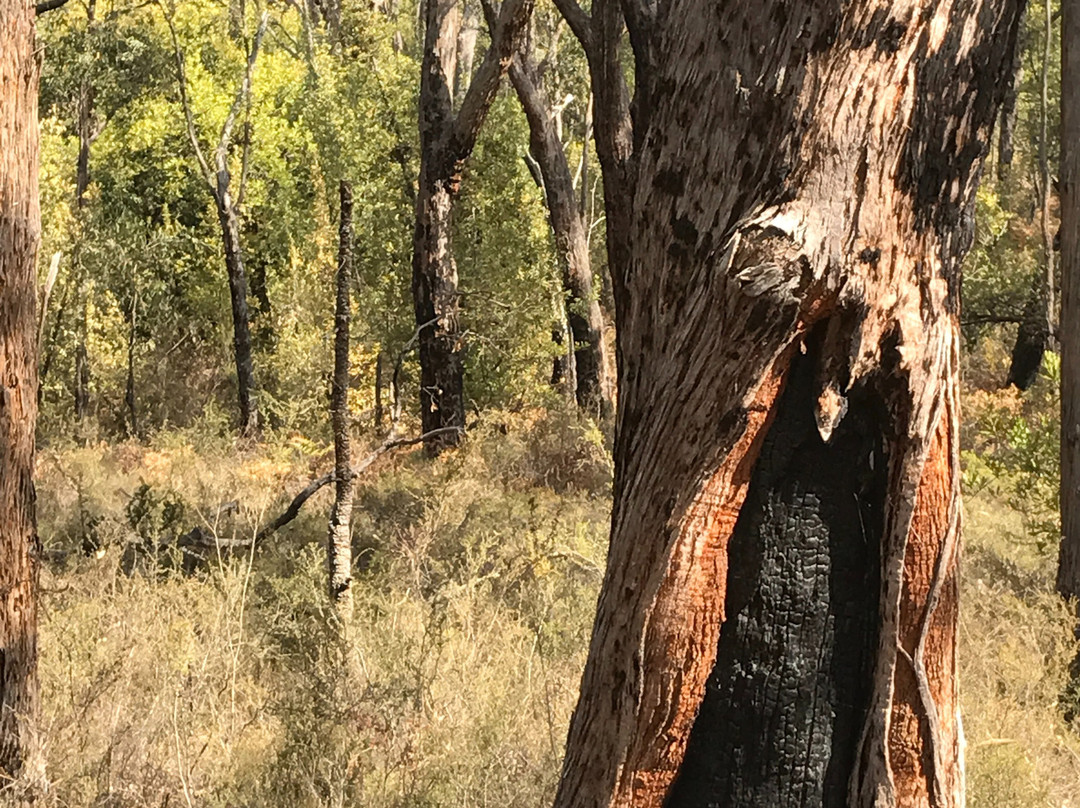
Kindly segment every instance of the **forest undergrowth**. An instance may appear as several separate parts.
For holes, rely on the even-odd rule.
[[[354,534],[354,616],[341,625],[323,593],[328,488],[311,498],[297,519],[255,547],[247,541],[332,461],[330,447],[296,433],[240,444],[208,420],[185,430],[166,430],[141,443],[53,445],[40,453],[38,486],[44,565],[41,668],[51,805],[120,808],[128,806],[358,806],[412,808],[427,806],[544,806],[552,797],[602,576],[610,502],[610,462],[603,434],[574,414],[539,410],[486,413],[463,448],[432,462],[408,448],[383,460],[358,481]],[[1053,406],[1051,365],[1043,388],[1022,401],[1011,392],[968,389],[965,447],[966,521],[959,645],[970,806],[1080,806],[1080,723],[1067,724],[1069,664],[1075,652],[1070,611],[1052,591],[1056,548],[1046,538],[1046,500],[1028,476],[1048,472],[1040,446]],[[216,539],[214,546],[178,549],[195,526]]]

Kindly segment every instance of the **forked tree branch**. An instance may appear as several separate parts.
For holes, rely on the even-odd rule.
[[[533,0],[505,0],[499,12],[497,23],[492,31],[492,41],[480,66],[475,73],[455,120],[451,146],[453,158],[462,159],[470,153],[475,145],[480,128],[495,97],[501,78],[506,73],[533,9]]]
[[[219,174],[224,171],[227,164],[228,149],[231,143],[233,130],[238,116],[250,95],[253,76],[256,62],[259,52],[261,43],[269,21],[269,14],[266,10],[262,12],[253,40],[251,51],[248,56],[244,75],[233,102],[222,128],[216,151],[216,161]]]
[[[173,44],[177,71],[178,89],[185,119],[187,133],[204,178],[214,194],[220,201],[221,183],[227,184],[227,176],[221,176],[227,169],[227,154],[236,120],[250,93],[253,73],[261,42],[269,20],[268,12],[264,11],[261,16],[255,34],[251,50],[247,58],[244,75],[222,129],[215,151],[215,160],[218,177],[212,170],[200,143],[188,92],[188,86],[184,56],[171,13],[164,14]],[[245,149],[244,161],[246,165],[247,154]]]

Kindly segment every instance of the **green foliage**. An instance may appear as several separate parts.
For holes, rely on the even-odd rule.
[[[82,303],[86,300],[93,428],[102,436],[125,435],[130,426],[125,397],[131,362],[140,434],[197,422],[208,405],[227,413],[234,406],[231,317],[216,210],[189,141],[178,92],[176,64],[165,15],[172,20],[184,58],[195,129],[204,153],[211,155],[240,81],[258,9],[249,6],[242,21],[224,6],[189,0],[162,6],[98,6],[94,23],[74,7],[47,16],[40,32],[50,54],[42,85],[44,255],[60,254],[60,275],[45,319],[41,435],[53,439],[74,432],[72,402]],[[411,266],[413,211],[411,196],[418,166],[415,98],[419,67],[409,8],[388,16],[367,6],[346,4],[340,35],[334,35],[292,7],[270,9],[271,21],[255,70],[251,102],[242,109],[228,157],[236,197],[246,156],[241,218],[260,401],[272,428],[317,433],[325,429],[325,380],[331,357],[332,282],[337,250],[337,185],[342,177],[353,183],[356,269],[353,333],[357,354],[358,407],[373,405],[374,359],[381,352],[389,365],[412,335]],[[522,162],[529,133],[512,93],[501,94],[467,171],[457,226],[468,351],[468,388],[476,409],[549,401],[551,325],[558,284],[542,200]],[[74,199],[78,101],[90,88],[94,101],[88,203],[79,211]],[[558,80],[579,94],[567,112],[578,127],[586,99],[580,53],[565,47]],[[402,378],[406,409],[415,406],[415,365],[408,357]]]
[[[1009,390],[993,394],[975,392],[970,398],[965,429],[967,447],[964,482],[967,489],[976,491],[988,488],[999,491],[1024,518],[1027,530],[1040,551],[1056,551],[1060,535],[1060,516],[1058,510],[1060,479],[1060,423],[1058,391],[1060,387],[1060,360],[1056,354],[1047,353],[1036,386],[1024,398]]]

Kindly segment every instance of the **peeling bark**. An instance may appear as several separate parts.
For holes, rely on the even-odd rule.
[[[955,676],[956,570],[959,535],[958,386],[960,262],[971,244],[975,192],[1012,61],[1022,3],[1017,0],[863,1],[843,6],[773,0],[753,5],[686,0],[677,6],[623,3],[637,70],[630,121],[611,127],[612,99],[626,98],[622,77],[604,68],[619,29],[610,0],[596,0],[591,14],[558,0],[589,55],[597,94],[597,141],[607,188],[629,190],[623,222],[608,221],[618,320],[619,386],[611,546],[590,649],[555,805],[562,808],[742,805],[962,806],[962,747]],[[829,590],[835,577],[873,583],[870,596]],[[804,576],[788,581],[782,564],[798,558]],[[783,774],[767,787],[754,779],[764,770]],[[803,681],[802,700],[783,687]]]
[[[35,264],[41,228],[38,194],[38,88],[40,65],[35,51],[34,6],[21,0],[0,0],[0,591],[4,592],[0,604],[0,781],[15,778],[34,781],[41,775],[39,747],[35,734],[40,705],[37,669],[37,594],[40,545],[36,529],[34,474],[37,379]]]

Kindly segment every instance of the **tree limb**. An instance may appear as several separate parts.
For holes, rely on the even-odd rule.
[[[174,49],[174,54],[177,67],[177,73],[178,89],[185,120],[188,137],[192,145],[204,179],[210,187],[216,196],[217,190],[210,167],[200,144],[191,106],[187,94],[187,82],[183,51],[180,46],[174,23],[171,14],[165,13],[165,19],[169,29]]]
[[[505,0],[499,12],[497,23],[492,33],[492,41],[479,68],[473,78],[454,122],[450,156],[455,159],[463,159],[471,152],[479,133],[480,128],[493,101],[502,77],[508,69],[533,8],[533,0]]]
[[[69,0],[44,0],[44,1],[35,5],[35,15],[39,16],[47,12],[63,7]]]
[[[294,498],[285,510],[272,521],[258,531],[253,539],[224,540],[206,536],[201,528],[195,528],[180,538],[179,543],[183,546],[194,546],[202,544],[233,548],[249,547],[253,544],[257,545],[274,533],[297,518],[302,508],[312,496],[326,486],[336,481],[336,475],[332,472],[311,481]],[[362,475],[382,456],[396,449],[416,445],[432,437],[449,432],[464,432],[463,428],[454,426],[437,429],[412,438],[396,438],[391,434],[373,451],[351,469],[350,474],[354,479]]]
[[[562,16],[567,22],[574,34],[581,44],[587,55],[591,54],[593,46],[592,23],[590,15],[583,10],[576,0],[554,0],[554,4]]]
[[[244,75],[233,102],[222,128],[217,147],[216,160],[219,173],[223,170],[227,160],[227,151],[231,143],[232,133],[237,118],[250,94],[253,74],[261,43],[269,21],[269,14],[266,10],[262,12],[254,37],[251,50],[248,56]]]

